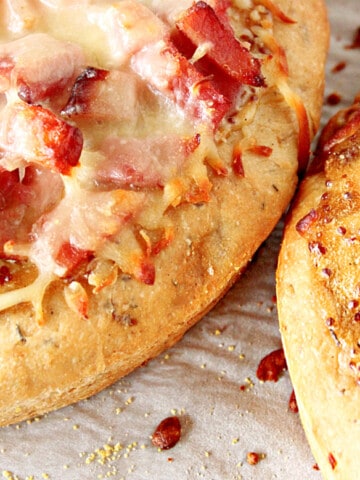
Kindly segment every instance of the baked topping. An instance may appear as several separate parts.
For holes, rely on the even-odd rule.
[[[176,416],[172,416],[164,419],[159,424],[152,435],[152,444],[162,450],[167,450],[173,448],[177,444],[181,437],[181,424],[179,418]]]
[[[292,22],[270,2],[252,2],[244,8],[228,0],[168,2],[124,0],[113,3],[84,1],[68,3],[64,0],[46,0],[21,8],[4,6],[4,22],[0,50],[0,247],[5,268],[9,259],[30,261],[37,269],[38,276],[34,283],[12,291],[8,287],[0,297],[0,310],[24,302],[33,303],[38,321],[42,321],[42,296],[51,281],[63,278],[66,303],[81,316],[86,317],[88,305],[86,282],[95,293],[116,281],[118,270],[146,284],[154,284],[156,277],[154,257],[169,245],[174,235],[174,229],[167,215],[168,210],[186,203],[208,202],[211,198],[212,176],[234,175],[240,179],[245,175],[242,162],[242,153],[247,150],[268,158],[272,153],[272,148],[241,137],[243,109],[251,104],[268,88],[277,88],[299,118],[299,142],[307,147],[306,113],[298,98],[287,85],[287,69],[285,53],[279,48],[272,35],[273,21]],[[233,15],[242,27],[234,32],[232,25]],[[236,140],[231,131],[234,122],[238,123]]]

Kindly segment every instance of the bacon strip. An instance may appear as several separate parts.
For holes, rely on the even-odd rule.
[[[196,122],[204,122],[216,128],[230,107],[230,101],[217,91],[211,83],[211,79],[203,76],[176,48],[171,42],[160,41],[146,47],[133,56],[131,63],[132,69],[157,90],[165,95],[178,105],[188,117]]]
[[[206,55],[218,66],[223,69],[231,77],[241,83],[259,87],[264,85],[264,80],[260,70],[260,61],[254,58],[248,50],[237,41],[232,31],[221,22],[213,9],[205,2],[199,1],[189,8],[176,24],[176,25],[196,46],[200,46],[206,43],[209,45]]]

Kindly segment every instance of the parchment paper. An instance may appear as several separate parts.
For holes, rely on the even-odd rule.
[[[288,401],[293,387],[286,371],[277,382],[260,383],[256,377],[257,364],[265,355],[281,346],[275,301],[275,270],[282,226],[281,221],[273,234],[259,250],[248,270],[223,300],[172,349],[95,397],[35,420],[0,429],[0,478],[14,479],[89,480],[112,478],[118,480],[174,480],[195,479],[218,480],[320,480],[321,475],[314,467],[315,462],[310,451],[297,415],[288,410]],[[359,0],[327,0],[332,31],[331,45],[327,68],[327,80],[322,123],[339,108],[349,104],[360,87],[359,49],[347,49],[360,23]],[[150,436],[158,423],[164,418],[175,414],[180,416],[183,433],[178,444],[172,450],[158,451],[151,443]],[[333,107],[327,104],[326,97],[335,91],[341,95],[341,103]],[[258,465],[249,465],[245,459],[248,452],[261,454]],[[335,73],[333,68],[345,61],[344,68]]]

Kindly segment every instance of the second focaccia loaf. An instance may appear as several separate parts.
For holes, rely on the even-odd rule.
[[[306,178],[302,183],[286,225],[277,274],[277,296],[281,331],[288,365],[295,391],[300,414],[308,439],[324,479],[354,480],[359,477],[360,461],[360,104],[357,98],[354,105],[333,117],[322,132],[314,162]]]

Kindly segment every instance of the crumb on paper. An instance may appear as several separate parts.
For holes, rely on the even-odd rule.
[[[252,452],[248,452],[246,456],[246,460],[249,465],[257,465],[261,460],[265,458],[265,455],[257,452],[251,451]]]

